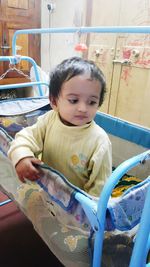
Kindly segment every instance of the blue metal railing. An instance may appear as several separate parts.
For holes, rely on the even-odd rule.
[[[13,201],[11,199],[7,199],[7,200],[0,202],[0,207],[1,207]]]
[[[17,88],[22,87],[20,88],[31,86],[37,85],[38,87],[40,97],[41,96],[43,96],[43,94],[42,90],[41,85],[45,85],[47,86],[49,85],[45,82],[41,82],[40,79],[38,70],[36,62],[30,57],[26,56],[19,56],[13,55],[15,56],[0,56],[0,61],[7,61],[11,63],[9,64],[16,64],[22,60],[27,61],[31,63],[34,69],[35,74],[36,82],[21,83],[15,84],[0,85],[0,90],[10,89],[15,88]]]
[[[146,33],[150,33],[150,26],[108,26],[104,27],[99,26],[101,27],[79,27],[61,28],[47,28],[33,29],[29,29],[17,30],[14,34],[12,40],[12,54],[15,55],[16,55],[16,45],[17,35],[22,34],[36,34],[55,33],[141,33],[145,34]]]
[[[102,251],[104,235],[105,228],[105,224],[106,212],[109,199],[111,195],[113,189],[116,185],[122,176],[129,171],[129,170],[138,165],[146,160],[150,159],[150,150],[149,150],[145,152],[127,160],[118,166],[116,169],[109,178],[102,191],[98,202],[97,214],[97,218],[99,222],[99,228],[95,235],[94,252],[93,263],[93,267],[100,267],[101,265]],[[131,263],[130,267],[141,267],[141,265],[139,264],[135,265]]]
[[[150,223],[149,219],[150,209],[150,185],[149,187],[146,196],[146,198],[143,211],[142,214],[141,221],[139,227],[139,229],[137,233],[132,255],[130,263],[130,267],[134,267],[137,266],[141,267],[150,266],[150,263],[146,264],[147,255],[150,249]]]

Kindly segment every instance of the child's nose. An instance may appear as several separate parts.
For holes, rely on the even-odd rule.
[[[78,110],[81,112],[86,112],[87,111],[87,107],[86,103],[82,102],[80,102],[78,106]]]

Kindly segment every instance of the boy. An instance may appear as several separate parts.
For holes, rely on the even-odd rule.
[[[84,190],[90,194],[95,196],[99,196],[105,182],[111,173],[112,164],[111,155],[111,144],[107,135],[104,130],[95,123],[93,119],[99,106],[103,103],[106,83],[102,72],[93,62],[77,57],[73,57],[65,60],[56,67],[50,76],[49,95],[52,110],[48,112],[44,115],[39,117],[37,123],[30,127],[25,128],[17,134],[7,154],[14,164],[20,180],[24,183],[24,177],[33,181],[40,178],[40,174],[38,168],[33,164],[42,162],[37,158],[41,153],[41,160],[48,165],[62,173],[70,182]]]

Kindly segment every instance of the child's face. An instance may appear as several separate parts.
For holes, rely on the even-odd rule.
[[[99,101],[101,93],[101,85],[99,81],[94,79],[92,80],[88,77],[90,76],[86,74],[84,75],[78,75],[63,83],[59,97],[56,101],[55,99],[55,104],[51,103],[53,104],[53,108],[57,110],[63,123],[67,125],[71,125],[80,126],[90,122],[95,116],[97,110],[99,105]]]

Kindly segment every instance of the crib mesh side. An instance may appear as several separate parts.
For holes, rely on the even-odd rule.
[[[20,184],[15,176],[14,169],[11,173],[11,166],[6,164],[7,162],[6,157],[3,161],[0,157],[0,184],[10,195],[16,202],[19,207],[31,221],[35,229],[51,250],[62,263],[67,267],[89,267],[90,265],[89,249],[88,245],[89,227],[87,231],[78,227],[67,225],[64,219],[69,215],[65,211],[57,216],[60,211],[55,202],[49,200],[45,195],[45,193],[38,184],[32,183]],[[109,232],[111,233],[105,233],[105,236],[102,262],[102,267],[125,267],[129,266],[129,259],[132,252],[133,242],[132,237],[127,236],[125,232],[115,233]],[[6,155],[8,150],[11,137],[4,131],[7,130],[12,136],[16,135],[14,130],[13,134],[9,127],[11,125],[8,120],[6,124],[1,118],[3,129],[0,129],[0,140],[2,153]],[[21,118],[21,127],[27,126],[22,114],[19,118],[19,122]],[[15,126],[18,125],[18,116],[15,117]],[[39,113],[34,117],[35,113],[33,113],[33,118],[37,119]],[[35,121],[30,120],[32,116],[28,118],[31,124]],[[94,235],[93,237],[93,243],[94,241]],[[7,126],[7,128],[3,128]]]
[[[61,219],[68,215],[64,212],[58,221],[55,211],[56,213],[55,203],[49,200],[45,197],[45,193],[37,183],[28,183],[24,184],[20,183],[16,176],[15,171],[12,167],[11,162],[5,157],[0,153],[0,182],[1,186],[5,189],[9,196],[13,198],[19,207],[24,213],[31,221],[35,229],[51,250],[62,263],[67,267],[73,266],[75,267],[79,266],[84,267],[90,266],[90,260],[88,252],[88,240],[89,232],[84,231],[80,229],[73,227],[71,228],[66,226]],[[115,235],[111,232],[105,235],[103,255],[103,267],[127,267],[129,262],[129,258],[131,254],[132,248],[133,243],[132,238],[127,236],[126,232],[120,232],[120,234]]]
[[[89,233],[90,228],[86,231],[82,224],[74,223],[74,218],[72,218],[71,214],[65,211],[57,205],[57,203],[51,200],[45,193],[41,187],[37,184],[30,183],[31,184],[22,184],[18,189],[17,202],[19,202],[23,209],[25,213],[32,222],[36,230],[42,238],[47,244],[50,249],[62,263],[67,267],[74,266],[78,266],[83,267],[90,266],[90,261],[88,241]],[[133,242],[132,235],[128,236],[126,232],[121,232],[121,231],[117,233],[113,232],[106,232],[105,235],[103,252],[102,263],[102,267],[128,267],[130,258],[132,252]],[[93,235],[92,244],[92,248],[93,250],[94,237]],[[59,187],[57,187],[59,193],[60,192]],[[67,191],[64,190],[64,196]],[[78,213],[75,212],[73,216]],[[53,178],[53,172],[51,178]]]
[[[61,208],[55,201],[51,200],[45,191],[36,183],[27,183],[19,186],[16,198],[17,202],[23,211],[32,222],[36,230],[42,238],[46,243],[50,249],[62,263],[67,267],[73,266],[90,267],[90,260],[88,250],[88,243],[89,231],[86,226],[74,221],[76,221],[75,216]],[[57,174],[51,172],[51,179],[55,178],[57,183]],[[60,191],[52,181],[52,187],[59,193]],[[64,196],[66,193],[66,188],[63,192],[64,203],[66,203]]]

